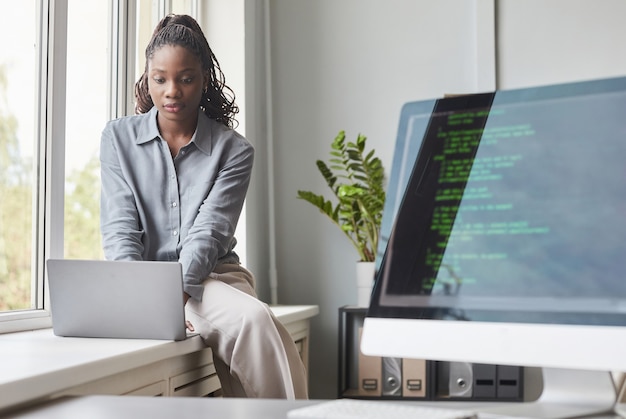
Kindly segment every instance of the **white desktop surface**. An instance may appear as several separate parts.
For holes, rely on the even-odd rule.
[[[76,385],[104,376],[121,372],[138,363],[144,364],[201,350],[205,346],[198,335],[179,342],[156,340],[122,339],[99,339],[58,337],[53,334],[52,329],[42,329],[29,332],[11,333],[0,336],[0,409],[55,392],[67,386]]]
[[[124,339],[106,339],[59,337],[54,335],[51,328],[31,331],[0,334],[0,411],[49,395],[67,388],[83,384],[103,377],[122,372],[138,365],[147,365],[158,361],[199,351],[206,347],[199,336],[193,336],[183,341]],[[314,316],[318,313],[318,306],[271,306],[272,310],[278,319],[285,324]]]
[[[287,412],[291,409],[319,402],[302,400],[296,401],[261,399],[243,399],[176,397],[110,396],[85,396],[74,398],[64,398],[47,403],[39,407],[34,407],[14,413],[9,417],[19,419],[32,419],[36,418],[59,419],[87,418],[92,419],[134,419],[147,418],[208,419],[212,418],[227,419],[252,418],[257,419],[277,419],[286,418]]]
[[[146,418],[159,419],[163,418],[192,419],[204,418],[235,419],[281,419],[287,417],[287,412],[293,409],[317,403],[324,402],[324,400],[298,400],[246,399],[224,398],[168,397],[122,396],[84,396],[61,398],[23,410],[13,412],[9,417],[17,419],[72,419],[76,418],[103,419],[131,419]],[[603,415],[592,417],[598,419],[619,419],[614,415]],[[426,404],[450,407],[452,403],[426,402]],[[472,403],[457,403],[456,407],[465,409]],[[483,406],[489,405],[483,402]]]

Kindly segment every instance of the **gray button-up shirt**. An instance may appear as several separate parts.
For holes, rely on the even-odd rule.
[[[190,142],[173,159],[165,139],[161,138],[157,124],[157,110],[153,108],[147,113],[122,118],[108,122],[103,131],[100,151],[102,188],[101,193],[101,227],[105,258],[113,260],[137,260],[180,261],[183,268],[185,292],[200,301],[203,289],[202,283],[219,263],[238,263],[238,256],[232,251],[235,244],[234,233],[242,208],[250,179],[254,153],[252,145],[235,131],[207,117],[203,112],[199,112],[198,125]]]

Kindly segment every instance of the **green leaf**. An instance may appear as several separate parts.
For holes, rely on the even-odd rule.
[[[319,160],[315,163],[334,195],[335,204],[329,199],[309,191],[298,191],[298,198],[305,200],[315,206],[339,227],[357,250],[360,260],[367,261],[373,261],[375,257],[380,226],[385,198],[384,183],[384,169],[379,158],[375,157],[375,151],[371,150],[364,155],[367,138],[360,133],[357,137],[356,142],[346,141],[345,131],[340,131],[332,142],[331,146],[329,163]]]

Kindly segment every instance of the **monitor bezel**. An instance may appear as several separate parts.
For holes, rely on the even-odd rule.
[[[381,276],[385,262],[383,253],[379,262],[375,284],[365,322],[361,350],[368,355],[427,359],[431,360],[454,361],[605,371],[615,371],[626,370],[626,358],[620,351],[626,344],[626,326],[605,325],[553,324],[497,321],[483,322],[447,319],[443,320],[420,318],[428,314],[428,306],[416,311],[405,307],[393,307],[380,303],[382,283]],[[558,95],[571,95],[608,92],[618,89],[626,91],[626,76],[616,78],[586,81],[550,86],[541,86],[534,88],[520,89],[505,94],[523,96],[531,100],[540,100]],[[400,126],[405,125],[410,113],[402,112]],[[417,159],[423,154],[421,149]]]

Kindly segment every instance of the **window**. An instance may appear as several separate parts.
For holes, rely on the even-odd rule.
[[[108,108],[109,76],[108,66],[109,30],[111,19],[111,6],[108,1],[86,2],[82,0],[68,0],[68,7],[65,136],[65,182],[64,225],[64,258],[103,259],[99,228],[99,203],[100,185],[98,152],[101,132],[109,116]]]
[[[98,152],[101,132],[107,120],[134,112],[132,103],[134,83],[143,72],[145,64],[143,51],[151,36],[154,28],[165,12],[165,6],[151,0],[142,0],[136,3],[136,37],[126,40],[129,44],[137,40],[127,51],[135,51],[134,70],[130,79],[124,81],[127,87],[126,108],[117,109],[112,116],[108,111],[109,93],[112,88],[109,66],[110,27],[122,28],[124,23],[132,28],[132,22],[123,22],[123,18],[132,19],[132,13],[113,16],[113,5],[106,1],[88,2],[81,0],[68,0],[66,105],[64,239],[64,258],[103,259],[99,226],[99,202],[100,186]],[[171,12],[191,14],[193,10],[191,0],[171,1]],[[122,92],[112,91],[112,96]]]
[[[98,154],[101,131],[108,119],[133,113],[133,87],[138,74],[143,68],[143,50],[157,21],[169,11],[197,16],[198,0],[117,0],[86,2],[82,0],[38,0],[19,2],[0,0],[0,8],[11,11],[11,17],[0,26],[0,198],[0,333],[23,329],[49,326],[49,317],[45,309],[44,261],[50,257],[82,258],[102,258],[99,224],[99,165]]]
[[[37,130],[35,124],[38,107],[36,101],[37,73],[37,41],[37,12],[34,2],[14,2],[7,0],[0,0],[0,7],[4,10],[11,10],[11,17],[0,26],[0,38],[2,45],[0,49],[0,198],[0,284],[0,311],[32,309],[36,305],[33,296],[33,250],[34,240],[33,233],[36,222],[33,216],[36,205],[37,182],[36,177],[37,158],[36,139]]]

